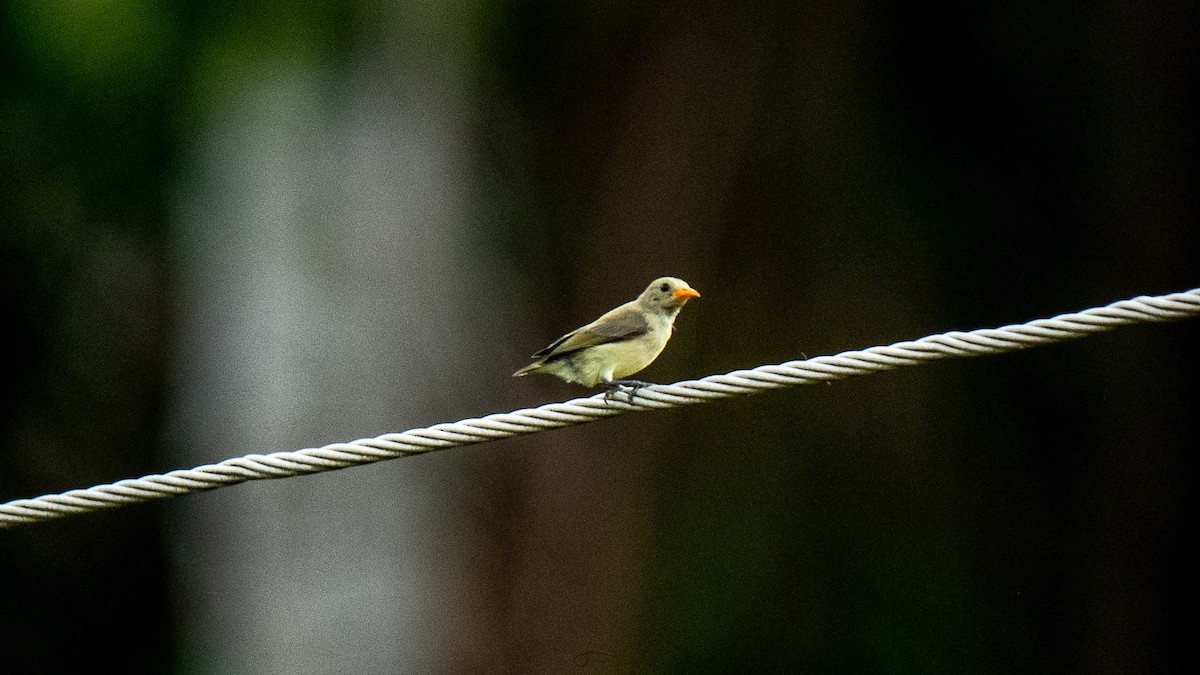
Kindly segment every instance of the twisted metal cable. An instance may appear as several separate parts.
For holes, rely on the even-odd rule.
[[[636,410],[665,409],[804,384],[835,380],[953,357],[1003,353],[1084,336],[1135,323],[1170,321],[1200,315],[1200,287],[1189,291],[1154,297],[1144,296],[1078,312],[999,328],[937,334],[906,342],[744,370],[666,385],[652,385],[638,389],[633,402],[623,393],[606,398],[604,394],[510,412],[314,448],[263,455],[253,454],[187,470],[182,470],[0,504],[0,528],[9,527],[128,504],[210,490],[252,480],[304,475],[586,423]]]

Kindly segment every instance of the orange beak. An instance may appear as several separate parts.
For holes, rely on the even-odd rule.
[[[701,293],[691,288],[683,288],[673,292],[672,296],[677,300],[684,300],[692,298],[699,298]]]

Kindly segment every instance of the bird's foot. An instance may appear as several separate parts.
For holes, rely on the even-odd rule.
[[[627,379],[619,379],[604,383],[607,389],[604,395],[605,402],[608,402],[614,393],[628,389],[628,403],[634,404],[637,391],[642,388],[653,384],[645,381]]]

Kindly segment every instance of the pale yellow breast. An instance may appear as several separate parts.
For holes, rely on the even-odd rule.
[[[608,379],[621,379],[640,371],[654,361],[664,348],[670,333],[669,326],[667,330],[654,330],[638,338],[632,340],[601,345],[584,350],[576,359],[579,370],[595,383]]]

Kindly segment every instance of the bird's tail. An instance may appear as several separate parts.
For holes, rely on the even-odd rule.
[[[513,373],[512,377],[521,377],[535,371],[542,365],[543,361],[536,361],[524,367]]]

